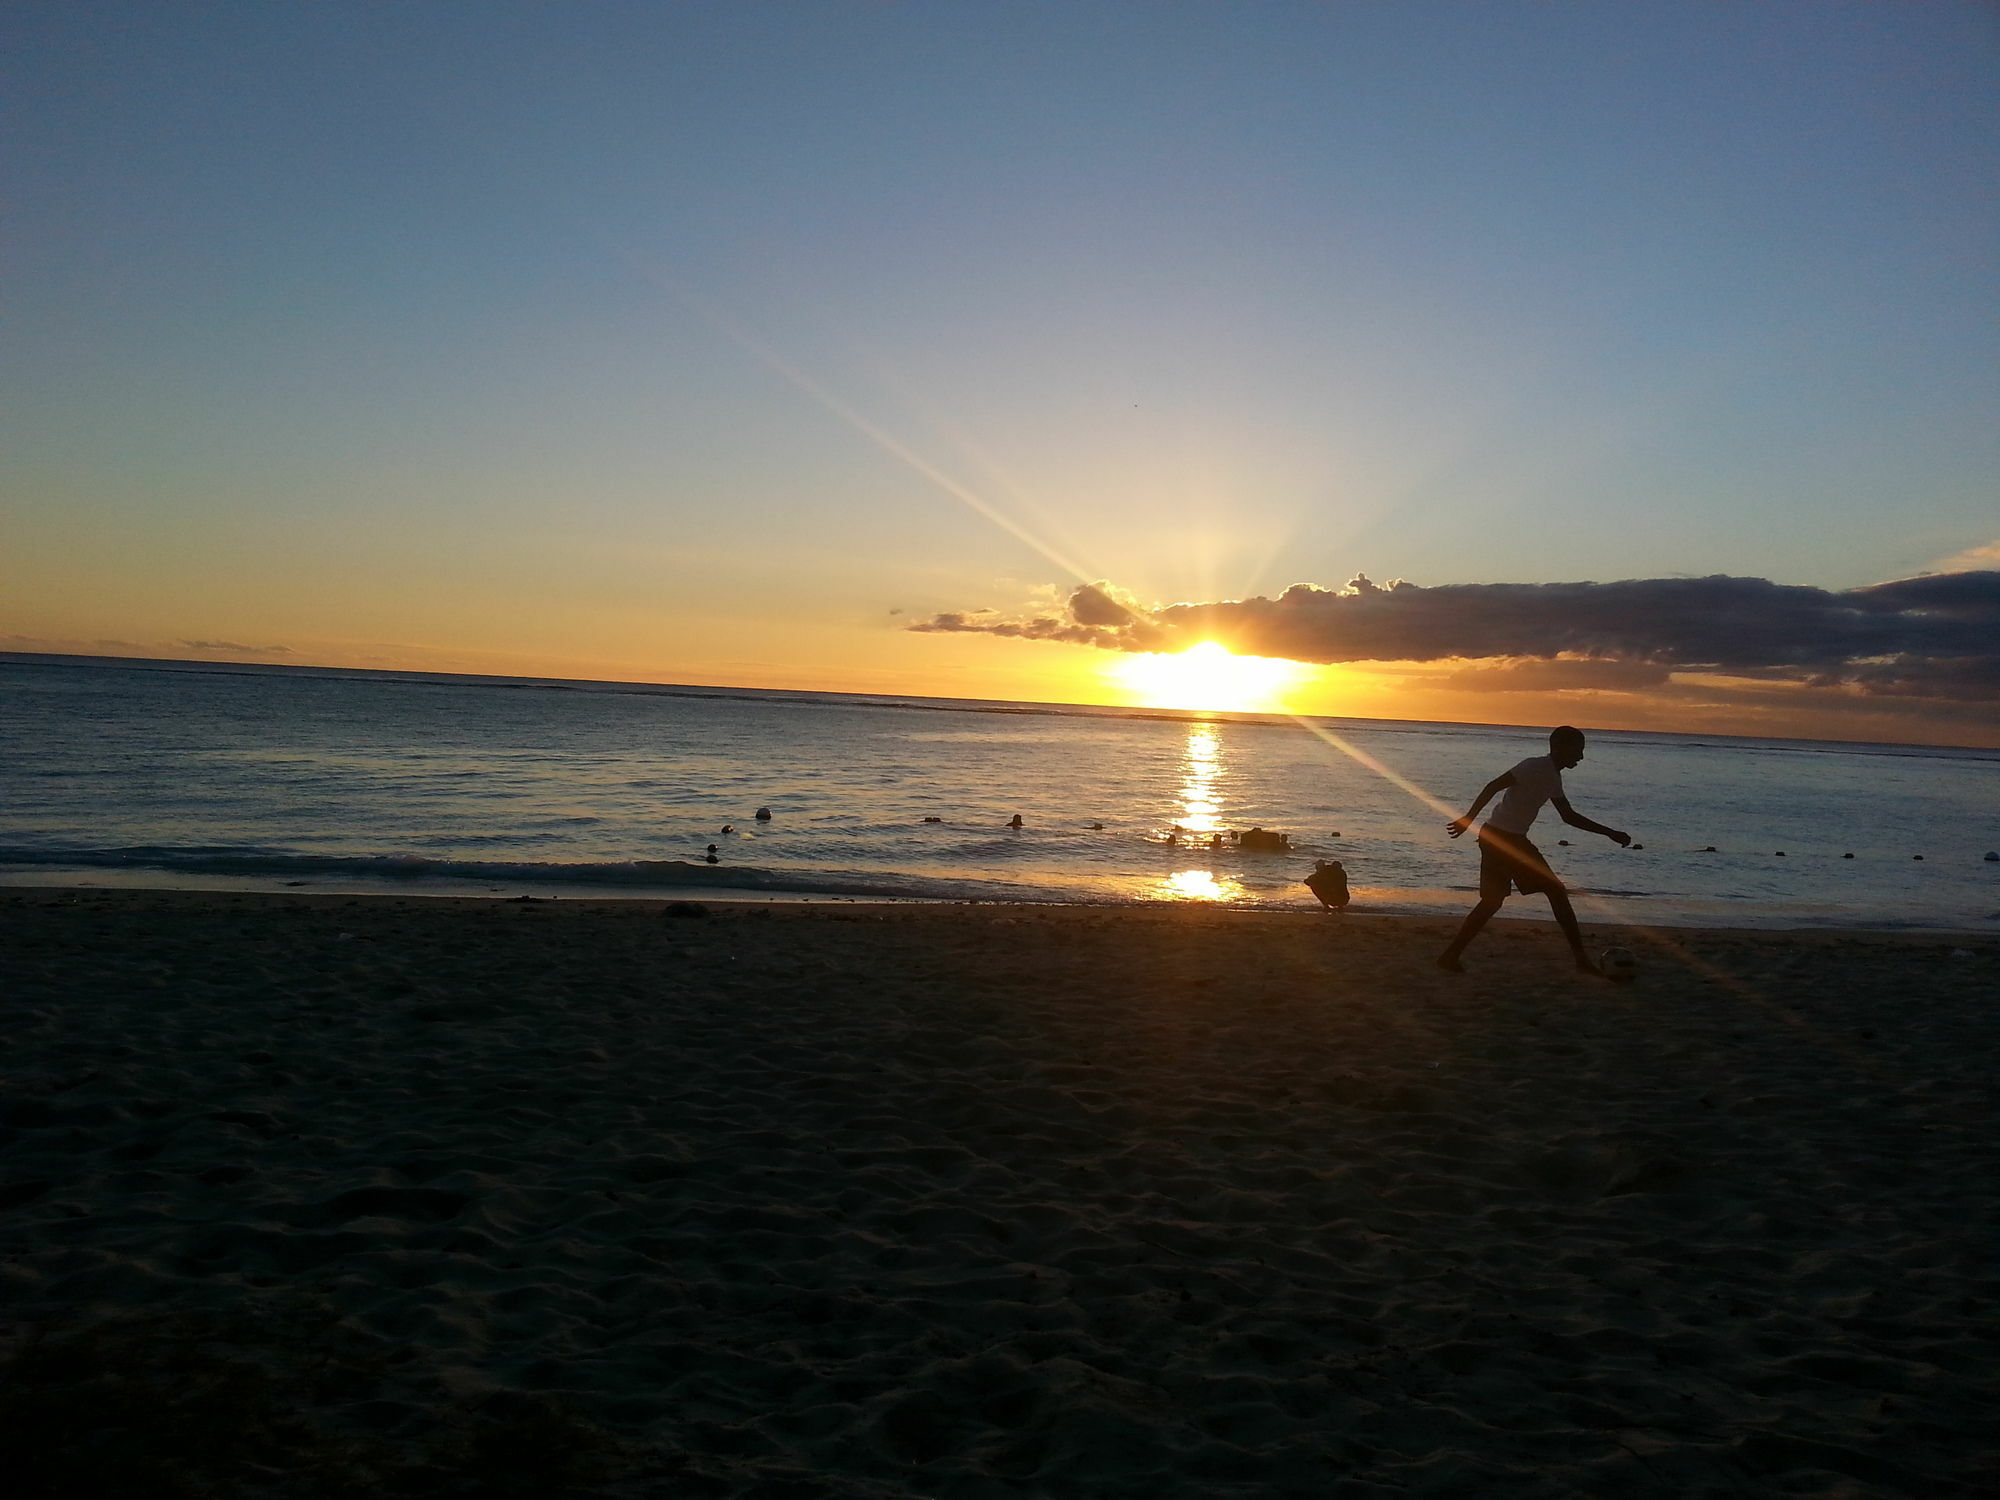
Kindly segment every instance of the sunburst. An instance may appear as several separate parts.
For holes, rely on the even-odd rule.
[[[1216,642],[1206,642],[1173,654],[1138,654],[1124,657],[1106,667],[1107,676],[1124,688],[1137,706],[1178,709],[1255,712],[1284,710],[1284,690],[1309,675],[1310,669],[1288,660],[1236,655]]]

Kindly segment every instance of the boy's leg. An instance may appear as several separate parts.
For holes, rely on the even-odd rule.
[[[1465,918],[1458,933],[1436,961],[1439,967],[1449,972],[1462,972],[1461,956],[1464,950],[1500,908],[1506,898],[1496,895],[1482,895],[1478,902]]]
[[[1595,974],[1601,972],[1586,952],[1572,904],[1566,890],[1557,889],[1547,892],[1553,914],[1571,950],[1578,971]]]

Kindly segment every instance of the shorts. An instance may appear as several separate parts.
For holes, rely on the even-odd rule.
[[[1512,889],[1524,894],[1550,894],[1563,892],[1565,888],[1534,844],[1521,835],[1482,827],[1478,834],[1481,857],[1479,891],[1482,898],[1506,899]]]

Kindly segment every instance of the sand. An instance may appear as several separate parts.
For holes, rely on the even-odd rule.
[[[1448,923],[1372,916],[977,906],[667,908],[655,902],[522,902],[49,890],[0,893],[0,1416],[28,1434],[8,1459],[35,1494],[100,1480],[134,1494],[563,1494],[784,1497],[1958,1496],[1995,1487],[1995,1048],[2000,946],[1989,939],[1622,932],[1642,971],[1630,987],[1576,980],[1546,924],[1496,922],[1455,977],[1430,966]]]

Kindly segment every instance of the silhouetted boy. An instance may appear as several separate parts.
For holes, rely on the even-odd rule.
[[[1466,814],[1447,825],[1450,838],[1460,837],[1491,798],[1504,792],[1501,802],[1477,834],[1481,857],[1478,901],[1437,963],[1445,971],[1462,972],[1461,954],[1513,891],[1546,894],[1580,973],[1599,973],[1586,953],[1568,892],[1526,834],[1545,803],[1552,802],[1565,824],[1604,836],[1623,847],[1631,842],[1629,834],[1597,823],[1574,811],[1564,793],[1560,773],[1577,765],[1584,755],[1585,735],[1574,727],[1562,726],[1550,732],[1550,754],[1526,759],[1484,786]]]

